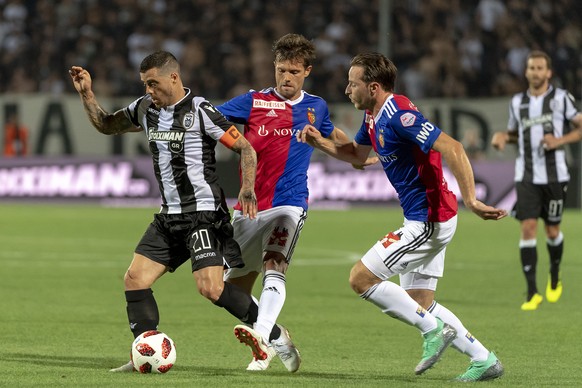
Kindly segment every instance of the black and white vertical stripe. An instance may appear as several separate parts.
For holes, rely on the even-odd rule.
[[[217,142],[231,125],[211,104],[202,97],[193,96],[189,89],[186,96],[175,105],[160,109],[155,107],[148,94],[136,100],[124,110],[134,125],[143,127],[149,140],[149,148],[152,154],[154,172],[159,185],[162,200],[161,213],[176,214],[197,211],[214,211],[221,207],[226,208],[224,195],[215,172],[216,168],[215,149]],[[160,132],[172,132],[161,135]]]
[[[554,150],[545,150],[542,146],[541,142],[545,134],[551,133],[558,138],[562,137],[569,130],[568,123],[578,112],[575,106],[573,97],[565,90],[558,88],[550,87],[543,96],[532,96],[527,92],[514,95],[510,103],[510,110],[508,126],[508,130],[517,132],[519,153],[515,167],[515,180],[537,184],[543,184],[561,182],[567,182],[570,178],[567,165],[565,149],[561,148]]]

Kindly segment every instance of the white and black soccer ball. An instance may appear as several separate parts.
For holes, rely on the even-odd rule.
[[[131,351],[131,359],[135,369],[141,373],[165,373],[169,371],[176,361],[176,349],[173,340],[164,333],[156,330],[151,330],[143,333],[134,340]]]

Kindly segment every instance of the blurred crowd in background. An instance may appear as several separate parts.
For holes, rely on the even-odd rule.
[[[347,102],[344,92],[350,60],[357,52],[378,50],[379,35],[378,14],[381,0],[5,0],[0,0],[0,93],[20,93],[43,92],[57,95],[73,91],[67,70],[72,65],[84,66],[92,72],[95,92],[100,96],[137,96],[144,92],[138,73],[141,60],[148,54],[159,49],[170,51],[180,60],[184,83],[198,95],[223,100],[246,91],[270,86],[274,83],[271,46],[275,39],[289,32],[301,33],[316,43],[318,58],[306,89],[325,98],[330,102]],[[412,99],[436,97],[479,97],[506,96],[524,89],[525,58],[532,48],[549,52],[554,64],[554,83],[567,89],[579,98],[582,87],[582,4],[578,0],[387,0],[391,5],[389,55],[399,69],[397,92],[406,94]]]

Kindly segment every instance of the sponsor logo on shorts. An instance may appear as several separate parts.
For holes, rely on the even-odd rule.
[[[195,261],[196,260],[199,260],[210,257],[214,257],[216,256],[216,252],[206,252],[194,256]]]
[[[288,229],[284,228],[279,228],[277,225],[273,231],[270,237],[268,245],[278,245],[284,247],[286,244],[289,233]]]
[[[388,248],[391,244],[399,241],[401,237],[402,233],[397,233],[391,232],[385,236],[380,242],[384,247],[384,248]]]

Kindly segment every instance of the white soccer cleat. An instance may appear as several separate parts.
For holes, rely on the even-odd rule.
[[[254,359],[260,361],[268,359],[268,346],[263,339],[260,334],[251,328],[245,325],[236,325],[234,329],[234,333],[237,338],[240,342],[245,344],[250,347],[253,355]]]
[[[296,372],[299,368],[301,363],[301,359],[300,354],[298,350],[293,343],[290,337],[289,333],[287,329],[281,325],[277,324],[277,326],[281,329],[281,333],[280,337],[270,342],[275,351],[289,372]]]
[[[115,372],[113,373],[122,372],[131,372],[135,371],[134,365],[133,365],[132,361],[129,361],[129,362],[117,368],[110,369],[109,372]]]
[[[251,371],[261,371],[266,370],[269,366],[272,359],[276,356],[276,352],[272,346],[268,344],[267,348],[267,352],[268,356],[265,360],[258,360],[254,358],[253,359],[249,364],[246,369],[246,370]]]

